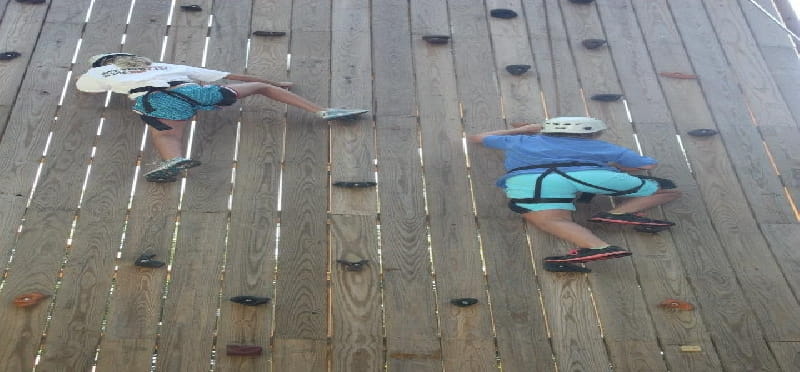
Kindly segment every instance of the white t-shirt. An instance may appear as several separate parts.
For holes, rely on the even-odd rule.
[[[160,63],[154,63],[144,68],[124,69],[112,64],[90,69],[77,80],[76,85],[77,89],[84,92],[96,93],[110,91],[117,93],[128,94],[131,100],[146,93],[128,93],[132,89],[146,86],[159,87],[169,87],[169,81],[196,81],[209,82],[219,80],[227,76],[229,72],[220,71],[189,66]]]

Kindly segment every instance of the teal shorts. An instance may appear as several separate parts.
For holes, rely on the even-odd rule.
[[[609,189],[622,191],[637,187],[642,183],[642,179],[625,173],[606,170],[585,170],[566,173],[570,176],[587,183]],[[542,182],[540,198],[561,198],[574,199],[578,192],[584,192],[605,195],[612,194],[613,192],[587,186],[568,179],[556,173],[549,173]],[[508,198],[513,199],[532,198],[537,180],[542,174],[523,174],[507,178],[505,189]],[[574,203],[514,203],[517,207],[530,211],[551,210],[555,209],[576,211]],[[636,197],[653,195],[660,188],[656,181],[648,179],[638,191],[622,196],[627,197]],[[516,212],[522,212],[513,208]]]

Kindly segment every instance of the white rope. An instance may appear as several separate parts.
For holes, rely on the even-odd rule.
[[[792,37],[796,40],[800,42],[800,37],[794,33],[783,24],[783,22],[777,19],[759,4],[754,1],[756,0],[749,0],[750,3],[757,7],[760,11],[766,15],[775,23],[785,31]]]

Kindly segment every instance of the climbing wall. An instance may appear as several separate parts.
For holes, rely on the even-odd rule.
[[[0,94],[0,321],[0,371],[460,371],[800,371],[800,222],[796,204],[800,197],[800,63],[795,46],[771,0],[246,0],[0,0],[0,74],[6,86]],[[546,272],[540,267],[543,257],[561,254],[574,247],[528,226],[505,206],[506,198],[493,182],[504,173],[500,152],[464,142],[464,135],[511,127],[513,122],[536,122],[552,116],[601,117],[610,127],[603,138],[661,160],[653,175],[675,180],[684,197],[647,213],[677,222],[670,230],[651,235],[616,226],[590,226],[601,238],[634,251],[633,257],[588,264],[591,274]],[[259,97],[246,98],[232,108],[198,115],[186,137],[187,154],[203,163],[173,184],[148,184],[141,175],[160,160],[126,96],[79,93],[74,86],[90,55],[126,51],[169,63],[188,64],[295,83],[290,90],[323,106],[365,108],[371,112],[354,121],[322,121],[312,114]],[[577,221],[613,206],[616,200],[598,196],[591,204],[578,204]],[[156,268],[133,265],[142,257],[166,263]],[[236,296],[251,296],[251,304],[229,301]],[[699,128],[713,136],[689,135]]]

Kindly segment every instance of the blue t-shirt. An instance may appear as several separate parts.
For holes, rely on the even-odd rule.
[[[504,164],[506,171],[520,167],[543,164],[564,163],[570,162],[595,163],[601,166],[586,166],[558,167],[566,172],[585,170],[596,170],[605,169],[615,171],[620,170],[607,164],[612,162],[625,167],[635,168],[658,163],[655,159],[641,155],[629,149],[610,143],[593,139],[539,135],[502,135],[500,136],[488,136],[483,139],[483,144],[488,147],[504,150],[505,154],[505,160]],[[514,175],[543,173],[547,168],[534,168],[508,173],[497,181],[497,186],[504,187],[506,178]]]

